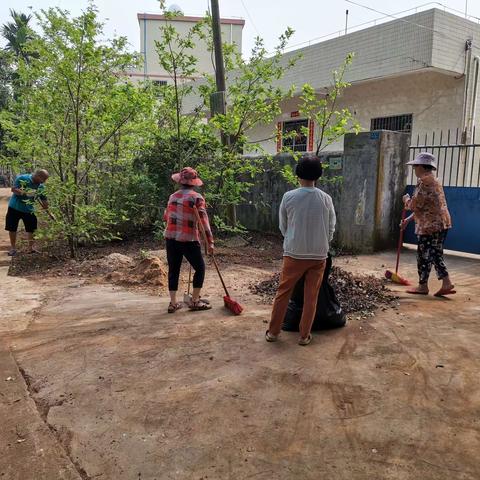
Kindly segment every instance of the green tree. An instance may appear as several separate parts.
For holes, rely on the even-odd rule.
[[[327,88],[325,92],[319,95],[311,85],[307,84],[303,85],[300,98],[301,102],[299,112],[305,117],[314,122],[315,128],[316,148],[315,152],[317,156],[322,150],[336,141],[347,133],[353,132],[358,133],[360,130],[360,126],[348,108],[338,108],[338,102],[343,92],[350,84],[344,80],[346,71],[353,61],[354,54],[349,52],[339,70],[332,71],[332,81],[331,86]]]
[[[359,133],[361,129],[360,125],[351,112],[347,107],[339,108],[339,101],[343,92],[350,85],[345,79],[345,75],[354,58],[354,53],[349,53],[338,70],[332,71],[332,83],[320,94],[315,91],[314,87],[309,84],[304,84],[301,89],[299,111],[303,118],[307,118],[314,125],[315,155],[319,155],[321,151],[348,133]],[[291,165],[285,165],[282,170],[283,177],[292,184],[296,184],[297,180]],[[293,131],[288,135],[295,135],[299,133],[308,137],[309,129],[303,126],[300,132]],[[323,183],[338,182],[340,177],[322,177]],[[299,152],[293,152],[287,148],[283,150],[291,154],[295,159],[299,157]]]
[[[10,15],[12,20],[6,23],[2,26],[1,33],[7,42],[5,50],[15,55],[15,57],[20,58],[28,62],[32,53],[28,50],[28,45],[34,38],[34,33],[30,26],[30,23],[32,16],[10,9]]]
[[[259,145],[248,142],[248,131],[261,123],[270,123],[280,112],[280,103],[291,95],[293,88],[284,90],[274,84],[295,62],[295,57],[286,65],[280,60],[284,49],[293,32],[290,28],[283,34],[273,55],[269,55],[262,40],[258,37],[248,61],[244,60],[235,45],[225,44],[224,51],[227,76],[229,106],[225,115],[218,115],[205,122],[205,115],[210,108],[210,99],[216,88],[213,76],[207,76],[200,86],[184,80],[198,75],[197,60],[193,52],[198,42],[205,42],[209,50],[213,51],[211,20],[208,16],[193,27],[185,34],[181,35],[168,20],[161,29],[161,40],[156,42],[160,65],[170,74],[171,82],[159,90],[159,102],[157,107],[158,127],[155,147],[141,157],[151,172],[170,172],[189,164],[197,168],[206,181],[205,195],[212,211],[217,217],[216,225],[225,225],[229,206],[238,204],[251,186],[253,176],[262,171],[264,159],[246,159],[243,154],[260,149]],[[166,174],[159,179],[157,173],[157,181],[161,183],[163,193],[173,187]],[[230,140],[228,146],[221,146],[220,133],[225,134]],[[178,14],[163,11],[167,19],[174,18]]]
[[[167,85],[155,86],[157,100],[155,107],[156,128],[153,130],[154,140],[153,144],[144,150],[137,161],[137,165],[145,167],[157,186],[161,198],[166,199],[172,191],[173,185],[170,178],[171,172],[179,170],[188,164],[195,167],[203,160],[211,157],[220,143],[210,126],[203,121],[203,98],[197,97],[198,106],[186,115],[184,101],[195,96],[195,85],[190,79],[198,74],[195,47],[202,36],[203,22],[196,24],[183,34],[179,33],[171,22],[179,13],[165,10],[162,12],[166,19],[165,25],[160,27],[160,40],[155,42],[159,62],[171,78]]]
[[[12,75],[12,71],[10,62],[9,55],[5,52],[0,51],[0,110],[5,109],[8,105],[11,99],[11,92],[10,84]]]
[[[199,166],[199,170],[208,182],[206,196],[215,213],[228,220],[232,228],[237,226],[235,210],[229,207],[238,205],[252,186],[255,177],[263,172],[265,168],[266,156],[260,144],[249,140],[249,134],[256,126],[264,124],[272,124],[281,111],[281,103],[291,97],[295,89],[293,84],[287,90],[278,86],[278,82],[300,57],[293,55],[287,63],[283,58],[283,53],[294,31],[289,28],[280,36],[273,55],[267,51],[261,38],[257,37],[249,59],[244,59],[234,45],[224,44],[224,58],[226,74],[228,106],[225,114],[218,114],[211,118],[209,124],[212,128],[229,138],[228,145],[217,148],[214,155]],[[206,84],[199,86],[199,91],[204,100],[205,109],[209,105],[210,99],[216,88],[214,76],[209,76]],[[211,37],[208,29],[203,38],[208,42]],[[250,152],[257,155],[247,157]],[[210,43],[210,50],[214,46]]]
[[[2,116],[2,126],[8,133],[9,147],[16,152],[18,160],[24,168],[43,166],[53,174],[48,183],[48,194],[57,218],[43,234],[50,238],[65,238],[68,242],[71,254],[75,256],[79,242],[113,238],[117,233],[117,226],[128,218],[128,206],[137,206],[137,211],[142,209],[132,192],[130,183],[139,184],[138,172],[133,175],[133,160],[144,144],[150,142],[149,132],[153,130],[152,113],[154,98],[151,88],[134,85],[124,77],[124,73],[138,66],[138,58],[127,51],[127,40],[119,37],[107,42],[102,40],[102,24],[98,21],[96,8],[91,5],[79,17],[70,18],[67,12],[57,8],[42,11],[36,16],[42,32],[31,43],[37,55],[20,61],[17,70],[23,87],[12,111]],[[146,192],[148,182],[146,178],[142,189]],[[131,217],[136,213],[130,209]]]
[[[170,132],[168,136],[175,146],[177,161],[175,167],[182,168],[193,152],[191,140],[195,133],[199,118],[200,108],[195,109],[191,116],[183,115],[184,99],[193,94],[194,88],[191,78],[197,73],[197,59],[194,54],[194,50],[202,29],[202,22],[196,24],[184,34],[179,33],[170,21],[180,14],[164,10],[163,15],[167,19],[164,26],[160,27],[161,41],[155,42],[159,63],[169,75],[171,80],[170,84],[159,89],[159,100],[157,116],[159,120],[159,128]]]

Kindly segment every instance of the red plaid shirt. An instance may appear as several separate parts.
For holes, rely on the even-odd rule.
[[[170,196],[164,218],[167,223],[166,229],[164,234],[165,238],[183,242],[200,241],[200,237],[193,207],[196,206],[206,233],[209,245],[213,245],[213,238],[206,209],[206,204],[204,198],[193,189],[181,189]]]

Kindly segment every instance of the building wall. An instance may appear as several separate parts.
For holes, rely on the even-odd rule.
[[[432,60],[432,64],[437,68],[464,73],[465,63],[465,43],[467,39],[472,40],[475,55],[480,53],[480,25],[467,20],[461,17],[436,9],[433,11],[434,19],[435,33],[433,37]]]
[[[354,52],[355,58],[353,63],[347,72],[346,79],[351,82],[387,76],[401,73],[414,71],[431,65],[433,39],[434,9],[404,18],[408,22],[396,20],[351,33],[285,54],[284,59],[285,64],[299,53],[303,57],[297,64],[297,68],[289,70],[279,82],[283,87],[288,87],[293,84],[300,85],[306,81],[316,88],[321,88],[327,86],[331,83],[331,72],[340,66],[348,53]],[[427,27],[422,28],[417,25]]]
[[[349,108],[365,131],[370,131],[371,118],[409,114],[413,114],[412,135],[412,141],[416,141],[418,134],[421,140],[426,133],[445,131],[449,129],[455,130],[461,123],[463,104],[464,78],[460,78],[433,71],[422,71],[396,77],[359,83],[348,87],[343,94],[339,103],[339,108]],[[282,106],[283,113],[276,120],[274,124],[260,126],[250,132],[250,140],[255,141],[274,136],[277,123],[292,119],[291,112],[297,111],[299,107],[299,98],[293,98],[285,102]],[[268,153],[276,153],[277,149],[276,137],[260,143]],[[326,147],[325,151],[343,150],[343,137],[336,142]]]
[[[480,54],[480,25],[461,17],[436,9],[429,10],[344,35],[284,54],[282,61],[286,66],[293,57],[300,56],[294,68],[286,70],[285,75],[275,84],[287,90],[294,84],[299,91],[303,84],[308,83],[320,93],[332,83],[332,71],[337,70],[343,63],[347,54],[351,52],[355,54],[353,62],[347,71],[345,79],[353,84],[381,79],[387,79],[429,70],[442,71],[447,75],[462,76],[465,70],[465,44],[468,39],[472,40],[474,45],[473,54]],[[198,103],[194,95],[184,103],[186,110],[193,109]],[[201,78],[196,84],[202,83]]]
[[[167,24],[165,20],[149,18],[155,15],[147,15],[145,20],[140,13],[139,18],[141,45],[141,53],[144,57],[146,49],[146,62],[139,73],[141,74],[145,73],[153,79],[164,80],[169,80],[169,75],[160,65],[158,61],[158,56],[155,45],[155,41],[159,41],[163,38],[161,28]],[[214,71],[211,54],[208,50],[206,42],[197,37],[194,37],[195,48],[184,53],[195,56],[198,61],[197,66],[198,72],[195,78],[201,77],[205,74],[213,74]],[[240,52],[242,47],[242,39],[243,21],[238,21],[238,23],[221,23],[222,39],[225,43],[235,44]],[[195,24],[193,21],[184,21],[175,19],[168,22],[177,30],[182,37],[185,37]]]
[[[278,83],[287,88],[293,84],[299,86],[307,82],[320,89],[331,84],[331,72],[340,66],[349,52],[354,52],[355,58],[346,75],[346,81],[353,82],[404,74],[431,67],[459,74],[464,73],[465,41],[472,38],[474,45],[480,44],[480,25],[468,20],[437,9],[433,9],[354,32],[284,54],[284,61],[286,65],[290,59],[299,54],[303,55],[295,68],[287,72]]]

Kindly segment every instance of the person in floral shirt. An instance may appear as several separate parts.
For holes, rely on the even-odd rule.
[[[414,212],[402,222],[401,226],[404,230],[410,221],[415,220],[415,232],[418,238],[417,260],[418,266],[419,283],[416,288],[407,290],[408,293],[425,295],[429,294],[428,281],[432,266],[434,265],[438,279],[442,281],[442,287],[434,295],[441,296],[456,293],[448,272],[443,256],[443,245],[448,232],[452,225],[450,214],[447,205],[443,188],[439,181],[434,174],[436,168],[436,159],[431,153],[423,152],[417,155],[413,161],[407,163],[413,166],[418,183],[411,199],[407,193],[403,198],[405,208]]]

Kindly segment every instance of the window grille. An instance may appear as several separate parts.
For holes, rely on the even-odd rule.
[[[373,118],[371,121],[371,131],[378,130],[387,130],[401,132],[411,133],[412,129],[412,114],[402,114],[402,115],[383,117]]]

